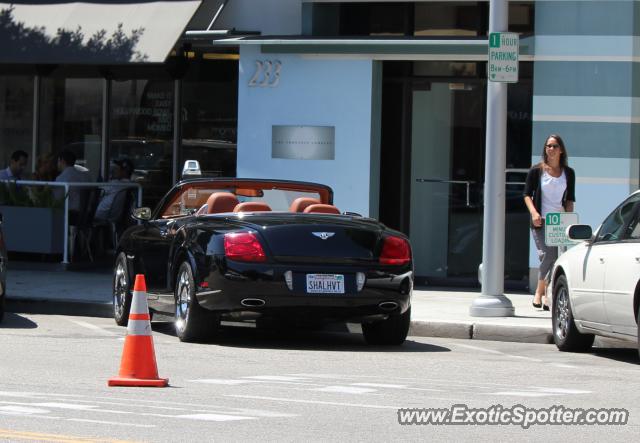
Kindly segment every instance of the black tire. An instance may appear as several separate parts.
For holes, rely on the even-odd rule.
[[[367,343],[371,345],[399,345],[403,344],[407,337],[410,324],[411,308],[409,307],[405,313],[399,314],[391,315],[385,320],[368,323],[362,323],[362,329],[364,337]]]
[[[638,345],[638,349],[639,359],[640,357],[640,309],[639,307],[637,314],[637,331]]]
[[[188,262],[183,262],[180,266],[176,278],[174,295],[175,311],[175,328],[176,334],[181,341],[186,342],[196,342],[208,340],[214,338],[218,332],[220,320],[219,315],[200,306],[195,296],[195,283],[191,267]]]
[[[3,293],[1,294],[0,295],[0,322],[2,321],[4,317],[5,307],[5,294]]]
[[[561,274],[558,278],[554,286],[553,291],[552,322],[554,342],[560,351],[571,352],[585,352],[591,349],[595,338],[593,334],[581,334],[575,325],[574,318],[572,313],[569,295],[568,284],[565,276]]]
[[[132,298],[132,281],[125,252],[121,252],[118,256],[115,262],[113,280],[113,298],[114,318],[116,323],[120,326],[126,326],[128,322]]]

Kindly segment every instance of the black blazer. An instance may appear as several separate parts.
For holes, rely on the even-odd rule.
[[[535,207],[538,212],[541,210],[541,176],[542,168],[538,165],[531,168],[528,172],[525,185],[524,194],[532,199]],[[562,205],[566,210],[566,202],[571,201],[575,202],[575,173],[573,169],[567,166],[564,170],[567,182],[567,187],[562,199]],[[530,221],[531,228],[533,226],[532,221]]]

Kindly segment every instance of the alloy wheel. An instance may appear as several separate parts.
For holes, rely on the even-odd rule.
[[[115,274],[113,295],[114,299],[114,308],[115,312],[118,317],[122,317],[124,309],[127,294],[128,290],[128,284],[126,272],[121,261],[117,265]]]
[[[188,317],[190,305],[190,294],[191,288],[190,279],[188,273],[183,270],[180,274],[178,281],[178,285],[176,305],[176,326],[182,329]]]
[[[569,311],[567,291],[565,287],[561,287],[556,295],[557,299],[555,304],[556,314],[556,334],[562,339],[567,338],[569,323],[568,324]]]

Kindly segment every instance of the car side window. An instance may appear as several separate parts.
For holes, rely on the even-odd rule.
[[[634,194],[619,206],[606,218],[597,234],[596,242],[603,241],[617,241],[627,237],[624,232],[632,232],[628,229],[636,230],[632,222],[633,218],[637,224],[638,201],[640,200],[640,194]]]

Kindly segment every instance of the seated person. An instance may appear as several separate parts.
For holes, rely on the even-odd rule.
[[[62,150],[57,157],[57,165],[59,173],[55,180],[57,182],[64,182],[68,183],[79,182],[92,182],[91,177],[87,169],[83,167],[75,167],[76,157],[72,151],[68,150]],[[69,220],[69,224],[73,225],[76,224],[80,213],[82,209],[83,200],[82,196],[86,193],[87,188],[77,187],[69,187],[68,198]],[[55,190],[56,198],[60,198],[64,197],[64,188],[58,188]]]
[[[126,193],[130,188],[119,187],[115,186],[104,186],[102,196],[98,204],[94,218],[95,222],[116,222],[121,218],[126,199]],[[127,183],[131,182],[131,176],[135,168],[132,163],[128,158],[118,160],[114,160],[111,175],[110,183]]]
[[[23,174],[26,168],[27,164],[28,155],[25,151],[17,150],[11,155],[9,164],[6,169],[0,170],[0,180],[23,180]]]

